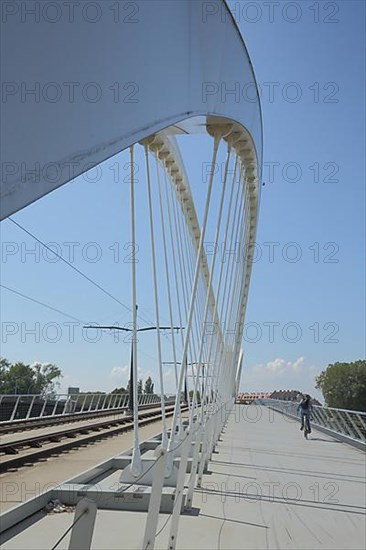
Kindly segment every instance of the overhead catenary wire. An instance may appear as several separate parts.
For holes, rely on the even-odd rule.
[[[127,311],[131,313],[131,308],[117,298],[106,289],[100,284],[84,273],[65,258],[50,247],[45,243],[38,237],[31,232],[18,222],[11,217],[7,218],[10,221],[29,236],[42,245],[46,249],[52,253],[57,257],[69,267],[94,286],[110,298],[116,302],[120,305]],[[151,324],[149,320],[140,315],[139,316],[142,320],[148,324]]]
[[[88,324],[86,321],[74,316],[46,303],[39,300],[21,292],[7,286],[3,284],[0,284],[0,288],[2,288],[12,293],[17,296],[37,304],[45,308],[55,312],[65,317],[73,320],[84,326]],[[109,331],[100,326],[100,328],[103,332],[112,336]],[[140,351],[147,357],[154,360],[156,359],[150,355],[145,353],[146,352]]]
[[[74,320],[82,324],[87,324],[82,320],[59,309],[49,305],[37,299],[31,297],[18,291],[0,283],[0,287],[5,289],[10,292],[18,296],[33,302],[41,306],[58,313],[66,317]]]

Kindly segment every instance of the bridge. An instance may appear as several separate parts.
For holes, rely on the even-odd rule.
[[[324,410],[323,415],[339,419],[346,428],[336,430],[329,419],[327,426],[314,419],[313,430],[307,441],[299,430],[299,420],[291,412],[292,406],[274,401],[265,405],[236,405],[225,417],[224,429],[189,503],[190,466],[187,470],[184,483],[185,499],[180,517],[175,546],[182,549],[207,548],[254,548],[361,549],[365,548],[366,518],[365,486],[366,414]],[[82,490],[98,505],[98,516],[91,530],[91,548],[142,548],[142,538],[148,516],[144,503],[146,493],[141,486],[135,486],[127,499],[110,498],[116,488],[116,476],[128,452],[119,455],[50,490],[46,496],[39,495],[2,515],[3,534],[1,540],[2,548],[84,548],[91,525],[87,514],[78,522],[83,534],[77,545],[77,533],[73,533],[71,526],[76,530],[74,511],[76,502],[92,502],[81,499]],[[169,533],[173,516],[172,507],[167,496],[172,494],[168,485],[163,492],[163,499],[156,532],[155,548],[170,548]],[[147,440],[141,447],[143,457],[148,455],[160,439],[158,435]],[[64,503],[59,513],[45,512],[45,506],[57,499]],[[131,495],[139,495],[139,500],[134,502]],[[363,428],[351,431],[351,425]]]
[[[326,548],[363,548],[365,414],[319,408],[315,414],[313,435],[306,442],[299,431],[295,412],[266,399],[246,408],[235,404],[243,366],[242,338],[252,270],[262,181],[262,113],[254,70],[240,32],[225,1],[138,2],[138,15],[130,13],[135,4],[124,0],[116,3],[124,17],[122,31],[106,2],[98,4],[104,15],[92,26],[87,2],[82,1],[72,24],[64,17],[51,26],[47,18],[22,20],[22,14],[7,8],[3,36],[6,59],[3,76],[6,82],[33,82],[35,72],[48,82],[75,83],[99,84],[109,91],[123,79],[128,98],[96,101],[48,101],[26,102],[12,90],[12,100],[3,102],[5,144],[2,153],[6,174],[1,183],[1,219],[34,241],[117,308],[117,318],[128,315],[126,322],[113,320],[110,308],[108,324],[89,323],[84,317],[85,301],[77,315],[15,287],[2,285],[5,292],[77,322],[83,329],[130,335],[130,414],[126,414],[127,397],[120,395],[56,399],[52,396],[4,397],[5,418],[15,432],[18,425],[27,433],[5,434],[1,450],[6,455],[4,480],[10,483],[38,474],[40,483],[53,477],[53,486],[1,514],[2,548],[144,548]],[[96,220],[104,197],[121,206],[117,216],[118,238],[126,238],[134,254],[141,243],[144,262],[126,261],[121,272],[112,269],[118,293],[73,265],[13,215],[53,191],[54,209],[63,185],[103,164],[119,176],[118,191],[102,184],[92,206]],[[75,447],[92,444],[95,453],[105,437],[103,461],[93,461],[90,451],[87,469],[68,475],[61,455],[43,466],[38,460],[69,450],[77,462]],[[158,381],[158,396],[151,401],[138,401],[138,370],[145,356]],[[233,82],[255,91],[251,101],[229,101],[220,84]],[[166,389],[166,365],[170,363],[174,398],[170,402]],[[37,464],[25,475],[28,462]],[[187,141],[197,155],[187,153]],[[64,429],[64,420],[74,424]]]

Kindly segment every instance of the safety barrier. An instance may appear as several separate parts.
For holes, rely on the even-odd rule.
[[[312,424],[317,427],[346,442],[366,450],[366,412],[319,406],[313,406],[311,414],[312,416]],[[258,404],[264,405],[282,413],[295,418],[299,418],[297,410],[299,403],[272,399],[260,399],[255,402]]]
[[[129,403],[129,395],[126,393],[121,394],[89,393],[80,393],[78,394],[62,394],[47,396],[38,394],[36,395],[0,395],[0,425],[4,422],[24,421],[29,419],[48,418],[56,416],[81,414],[94,411],[103,411],[127,408]],[[157,404],[161,402],[161,396],[156,394],[141,394],[137,397],[139,406],[143,406]],[[175,395],[168,395],[164,397],[167,404],[175,402]]]

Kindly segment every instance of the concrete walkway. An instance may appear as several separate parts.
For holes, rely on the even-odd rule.
[[[296,421],[265,408],[238,405],[231,416],[226,430],[210,465],[211,474],[205,476],[202,491],[196,493],[195,505],[199,510],[199,516],[195,518],[182,517],[178,548],[253,549],[362,549],[366,547],[365,505],[366,495],[366,466],[364,453],[314,430],[307,442],[304,438]]]
[[[314,430],[307,442],[303,437],[297,422],[265,408],[237,405],[230,417],[227,426],[203,480],[202,488],[195,491],[194,510],[191,515],[181,515],[177,544],[179,550],[202,549],[246,549],[351,550],[364,549],[366,545],[365,504],[365,456],[363,452]],[[141,549],[146,513],[99,510],[97,517],[92,545],[93,549]],[[1,547],[5,549],[17,549],[50,548],[72,523],[73,514],[58,514],[41,518]],[[160,514],[156,548],[167,549],[171,516]],[[68,535],[57,548],[68,548]]]

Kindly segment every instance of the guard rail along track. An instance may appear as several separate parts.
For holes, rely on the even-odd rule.
[[[0,421],[0,435],[10,433],[61,424],[76,422],[86,419],[98,418],[108,416],[120,414],[129,414],[128,400],[126,396],[123,396],[123,400],[117,401],[115,406],[106,406],[102,408],[92,408],[88,407],[75,412],[65,412],[63,407],[62,412],[48,415],[36,416],[35,417],[27,415],[21,418],[14,420],[6,420]],[[160,403],[160,396],[150,396],[150,400],[146,400],[146,396],[141,395],[139,399],[139,410],[155,407]],[[175,396],[171,397],[169,395],[165,401],[167,405],[174,404],[175,400]],[[23,399],[30,396],[21,396]],[[1,405],[1,395],[0,397],[0,409]]]
[[[51,395],[33,394],[4,394],[0,395],[0,426],[10,422],[18,423],[27,420],[35,420],[41,418],[48,418],[66,416],[73,414],[78,415],[90,412],[103,411],[110,411],[118,409],[125,409],[129,406],[130,397],[128,393],[78,393],[74,394],[56,394]],[[157,394],[138,394],[138,406],[142,406],[155,404],[161,402],[161,396]],[[165,396],[166,403],[174,402],[175,396],[170,394]]]

